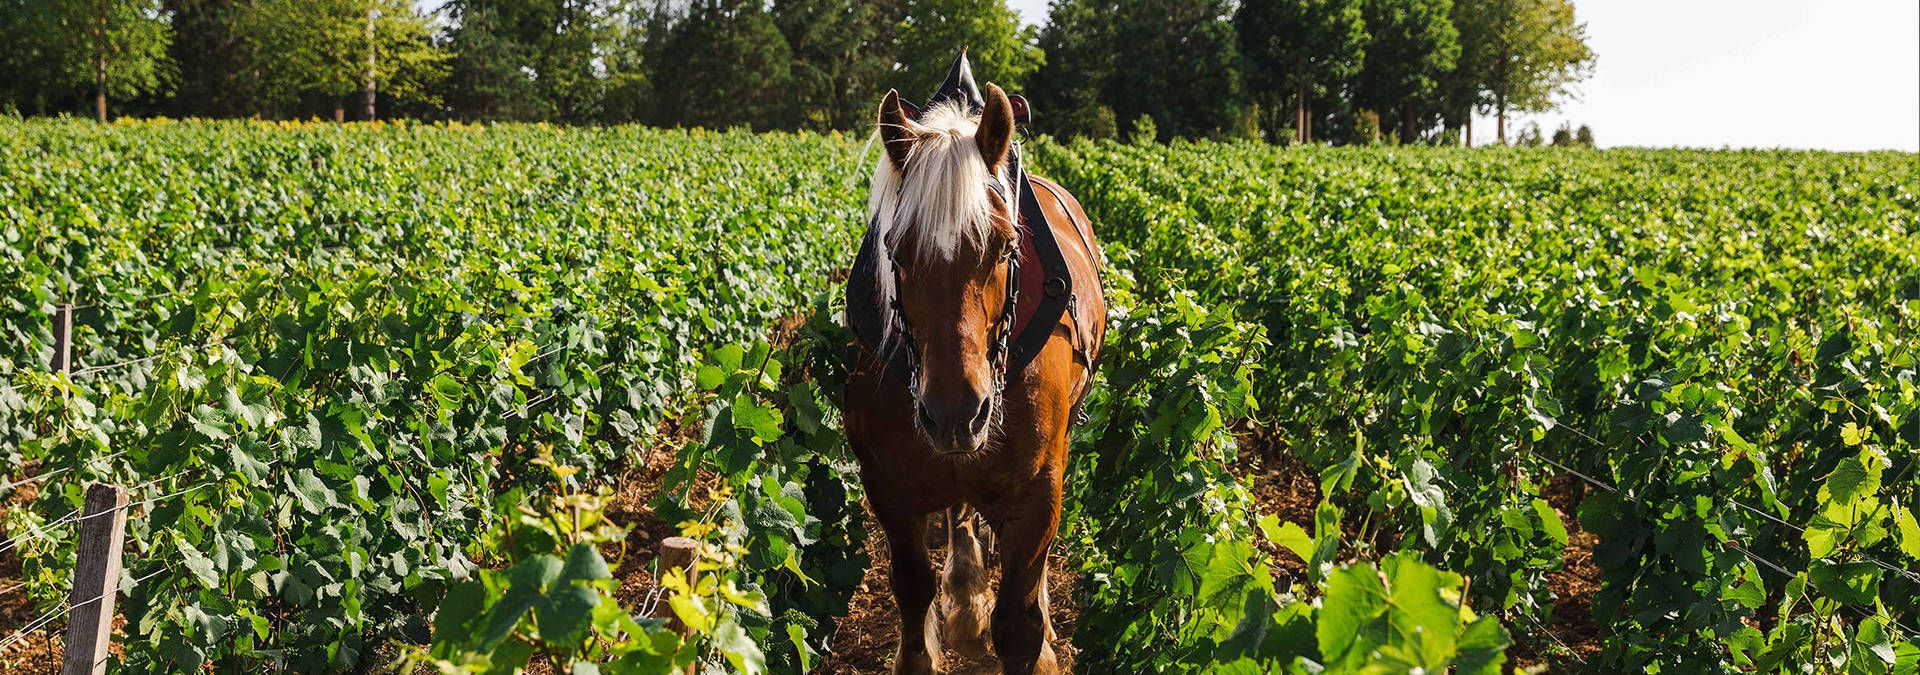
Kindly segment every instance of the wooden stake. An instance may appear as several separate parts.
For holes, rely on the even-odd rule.
[[[680,568],[690,587],[698,580],[693,569],[699,545],[698,541],[688,537],[676,536],[661,540],[658,572],[662,579],[656,579],[656,585],[665,586],[660,581],[675,568]],[[691,632],[687,626],[682,623],[669,606],[667,614],[668,627],[681,636],[687,636]],[[699,666],[697,662],[686,667],[686,675],[695,675]]]
[[[62,304],[55,307],[52,329],[55,346],[51,364],[53,372],[64,375],[69,374],[71,359],[72,305]]]
[[[125,487],[96,483],[87,487],[83,517],[79,522],[75,565],[68,604],[71,608],[62,675],[104,675],[112,635],[120,573],[128,497]]]
[[[693,568],[699,543],[692,538],[677,536],[666,538],[660,543],[659,574],[663,577],[674,568],[680,568],[690,586],[695,580]],[[675,615],[669,613],[667,616],[670,628],[683,635],[688,632]]]

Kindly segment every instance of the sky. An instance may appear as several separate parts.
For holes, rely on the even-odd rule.
[[[1566,101],[1556,113],[1509,119],[1509,135],[1530,120],[1549,133],[1563,122],[1590,125],[1600,146],[1741,147],[1920,151],[1920,0],[1574,0],[1578,18],[1587,24],[1589,42],[1598,57],[1593,76],[1577,87],[1579,99]],[[1047,0],[1009,0],[1027,23],[1044,24]],[[1495,123],[1489,118],[1475,121],[1475,142],[1492,142]]]

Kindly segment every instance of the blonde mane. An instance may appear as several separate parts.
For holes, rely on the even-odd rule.
[[[889,248],[898,251],[906,233],[913,232],[913,251],[907,252],[919,260],[952,261],[964,245],[977,250],[984,246],[991,230],[991,205],[985,185],[990,175],[975,138],[979,122],[959,100],[934,105],[918,119],[904,122],[913,140],[903,171],[895,166],[889,155],[882,153],[872,175],[868,211],[869,218]]]

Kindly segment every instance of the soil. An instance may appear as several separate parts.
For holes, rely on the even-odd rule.
[[[1600,589],[1600,571],[1593,560],[1592,551],[1597,538],[1593,533],[1578,527],[1576,512],[1581,495],[1574,477],[1560,475],[1549,484],[1544,495],[1567,525],[1569,533],[1568,544],[1564,550],[1561,569],[1549,573],[1549,589],[1556,601],[1543,636],[1536,631],[1532,638],[1516,635],[1516,644],[1508,651],[1510,663],[1520,670],[1543,668],[1550,672],[1572,672],[1601,650],[1604,637],[1592,616],[1592,598]]]
[[[849,615],[841,620],[830,643],[833,651],[816,672],[834,674],[889,673],[898,641],[899,619],[894,606],[888,574],[889,551],[878,524],[868,512],[868,539],[866,548],[873,562],[849,608]],[[1077,653],[1070,641],[1078,613],[1074,598],[1078,576],[1057,545],[1048,554],[1049,601],[1057,639],[1052,642],[1059,665],[1066,671],[1071,671]],[[1000,672],[999,662],[990,655],[979,661],[970,661],[947,649],[944,658],[951,675],[977,675]],[[930,522],[928,541],[937,543],[931,547],[936,575],[945,557],[945,518],[933,517]],[[996,555],[989,553],[985,562],[995,588],[999,578]]]

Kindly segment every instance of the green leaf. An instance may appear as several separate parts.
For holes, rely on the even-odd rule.
[[[176,540],[177,550],[190,575],[204,587],[210,590],[219,590],[219,575],[215,568],[214,562],[181,538]]]
[[[563,568],[559,574],[559,581],[563,583],[579,580],[597,580],[611,578],[610,571],[601,555],[595,547],[586,543],[578,543],[571,546]]]
[[[806,640],[806,629],[796,623],[788,622],[785,626],[785,632],[796,653],[800,672],[812,672],[812,658],[814,651]]]
[[[760,405],[748,394],[742,393],[735,397],[733,408],[733,421],[738,429],[749,432],[754,443],[762,446],[780,438],[784,422],[782,414],[778,410]]]
[[[1504,650],[1513,643],[1505,628],[1497,620],[1487,617],[1476,620],[1467,626],[1460,638],[1458,645],[1459,655],[1455,660],[1456,673],[1463,675],[1493,675],[1501,672],[1506,659]]]
[[[1847,446],[1855,446],[1860,445],[1865,442],[1869,435],[1868,430],[1864,429],[1854,422],[1847,422],[1842,428],[1841,433],[1843,441]]]
[[[570,645],[576,645],[584,638],[588,627],[592,624],[593,612],[601,600],[599,593],[591,587],[562,580],[557,582],[545,601],[537,608],[535,619],[542,640],[551,646],[563,649]]]
[[[1263,536],[1296,555],[1303,563],[1308,562],[1314,557],[1314,543],[1312,539],[1300,525],[1290,522],[1275,524],[1279,522],[1275,515],[1263,515],[1258,524]]]
[[[479,580],[468,580],[453,585],[436,609],[433,624],[436,635],[451,639],[465,640],[473,635],[475,622],[486,611],[488,599],[485,586]]]
[[[766,672],[765,657],[758,645],[738,624],[729,621],[721,624],[713,633],[712,640],[713,646],[724,655],[735,670],[748,675],[755,675]]]
[[[726,344],[715,350],[712,355],[712,362],[719,367],[730,373],[741,369],[743,360],[746,354],[745,349],[737,344]]]
[[[1532,506],[1544,529],[1557,544],[1563,547],[1567,545],[1569,535],[1559,514],[1546,500],[1537,498],[1533,500]]]
[[[1381,567],[1388,580],[1391,610],[1388,615],[1393,642],[1407,647],[1409,654],[1419,653],[1419,663],[1429,670],[1441,671],[1454,652],[1460,616],[1459,609],[1440,594],[1443,588],[1457,592],[1459,578],[1438,571],[1418,559],[1417,554],[1402,552],[1393,554],[1382,562]]]
[[[1730,600],[1747,609],[1758,609],[1766,603],[1767,596],[1763,581],[1750,562],[1741,566],[1740,574],[1721,587],[1721,599]]]
[[[195,644],[204,645],[217,645],[227,630],[227,622],[224,618],[210,615],[204,612],[199,605],[187,605],[183,612],[189,626],[193,632],[192,637]]]
[[[709,391],[717,389],[725,382],[729,372],[717,366],[711,365],[702,365],[698,370],[696,376],[696,386],[702,390]]]
[[[335,492],[309,469],[301,469],[289,477],[293,492],[303,510],[310,514],[317,515],[324,513],[327,509],[338,505]]]
[[[1858,562],[1837,564],[1817,559],[1809,571],[1809,579],[1819,591],[1840,602],[1858,606],[1873,606],[1878,599],[1878,585],[1881,569],[1871,562]]]
[[[490,609],[481,640],[481,649],[489,649],[510,635],[526,614],[545,600],[545,589],[557,576],[563,564],[557,557],[541,554],[518,563],[508,572],[508,585],[502,596]]]
[[[1883,621],[1877,616],[1862,619],[1852,638],[1853,663],[1855,667],[1855,672],[1882,672],[1886,667],[1894,664],[1897,657],[1892,638],[1888,633]]]
[[[1904,508],[1899,510],[1895,520],[1899,536],[1899,548],[1908,557],[1915,560],[1920,560],[1920,522],[1916,522],[1916,518],[1913,509]]]
[[[1844,504],[1872,496],[1879,490],[1881,473],[1887,464],[1885,456],[1875,449],[1863,448],[1858,455],[1842,459],[1827,479],[1825,486],[1828,501]]]
[[[1333,671],[1353,671],[1366,662],[1372,652],[1386,641],[1386,625],[1379,620],[1387,610],[1387,593],[1377,570],[1371,565],[1353,564],[1336,568],[1324,582],[1325,594],[1315,630],[1315,635],[1326,666]]]

